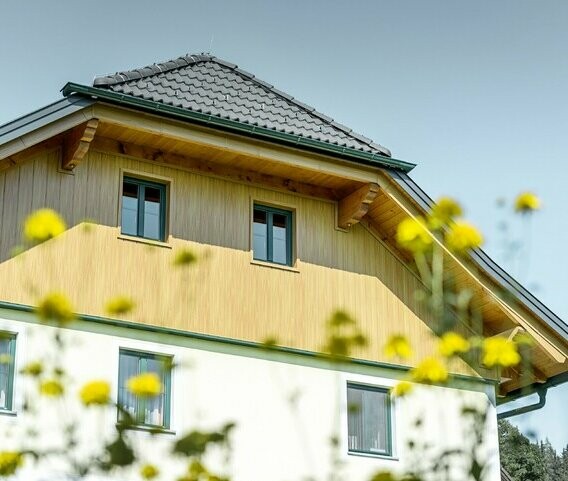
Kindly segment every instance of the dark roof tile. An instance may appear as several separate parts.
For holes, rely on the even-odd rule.
[[[234,64],[206,54],[184,56],[173,60],[134,70],[96,78],[93,86],[108,89],[112,91],[207,114],[315,140],[366,152],[390,156],[390,151],[317,111],[312,107],[277,89]]]

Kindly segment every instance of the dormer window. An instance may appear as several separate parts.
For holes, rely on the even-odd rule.
[[[165,241],[166,193],[166,186],[159,183],[125,176],[123,180],[122,193],[121,228],[121,234],[134,236],[157,241]]]

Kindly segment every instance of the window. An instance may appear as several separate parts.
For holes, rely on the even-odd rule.
[[[348,384],[347,389],[348,417],[348,452],[381,455],[392,456],[391,429],[390,400],[388,390],[376,387],[360,385]]]
[[[129,177],[124,177],[123,181],[122,198],[121,225],[121,233],[123,234],[161,241],[165,241],[166,194],[166,185]]]
[[[171,357],[147,353],[125,350],[120,350],[119,357],[119,375],[118,404],[133,417],[137,425],[141,425],[168,429],[170,424],[171,370]],[[163,390],[161,394],[152,398],[143,398],[133,395],[127,388],[127,382],[131,377],[150,372],[156,373],[162,381]],[[119,422],[122,416],[119,411]]]
[[[254,204],[253,223],[253,259],[264,261],[291,266],[292,264],[292,212],[262,205]]]
[[[15,335],[7,333],[0,332],[0,411],[11,411],[12,409],[14,373],[15,357],[15,346],[16,340]]]

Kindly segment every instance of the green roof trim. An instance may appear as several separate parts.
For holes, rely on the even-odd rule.
[[[343,147],[304,137],[276,131],[270,129],[193,111],[157,102],[94,87],[87,86],[69,82],[61,90],[64,96],[75,94],[86,96],[138,109],[178,118],[189,121],[259,138],[338,157],[365,165],[376,167],[383,167],[408,172],[414,168],[416,164],[373,153],[365,152],[347,147]]]
[[[195,340],[235,346],[297,356],[301,357],[333,362],[326,354],[318,352],[278,345],[268,346],[264,343],[195,332],[160,326],[145,324],[129,321],[84,314],[75,314],[78,320],[114,327],[168,335],[187,338]],[[337,363],[343,366],[351,364],[357,366],[390,370],[403,374],[409,372],[412,367],[402,365],[356,358],[346,358],[344,362]],[[498,381],[490,378],[461,374],[450,374],[450,380],[453,381],[496,386]],[[4,301],[0,301],[0,309],[10,310],[28,313],[33,313],[36,309],[32,306]]]

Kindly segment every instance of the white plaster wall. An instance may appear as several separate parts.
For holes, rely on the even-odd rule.
[[[351,366],[348,371],[332,370],[324,361],[184,338],[79,322],[74,329],[62,330],[63,336],[70,349],[55,355],[50,347],[55,328],[30,323],[30,314],[0,311],[0,330],[17,332],[16,362],[17,370],[28,362],[48,356],[54,362],[60,362],[69,372],[68,393],[64,401],[40,400],[33,387],[20,375],[15,376],[15,415],[0,415],[0,449],[17,449],[19,443],[50,445],[60,443],[59,430],[62,423],[80,421],[83,443],[80,452],[87,452],[109,436],[116,420],[116,410],[90,409],[86,414],[76,398],[80,384],[93,379],[110,380],[116,397],[119,347],[173,355],[178,368],[172,374],[171,430],[176,434],[151,435],[145,432],[131,431],[129,435],[141,449],[145,460],[162,466],[164,480],[175,480],[184,470],[184,463],[169,461],[168,449],[176,437],[193,429],[214,429],[229,421],[237,423],[233,438],[233,455],[228,465],[214,452],[210,462],[223,467],[238,481],[328,479],[331,467],[330,437],[337,436],[339,440],[338,452],[345,478],[351,481],[364,480],[379,469],[400,470],[426,457],[412,456],[408,448],[408,440],[412,438],[432,444],[435,451],[467,446],[466,423],[460,413],[464,404],[482,406],[489,404],[489,420],[485,430],[485,445],[477,447],[492,463],[485,480],[499,481],[496,413],[489,401],[492,397],[492,387],[473,382],[466,388],[419,387],[409,398],[395,401],[393,407],[393,458],[385,458],[347,454],[346,382],[350,381],[386,387],[394,385],[401,374],[395,370]],[[18,479],[54,479],[66,469],[56,463],[39,466],[29,463]],[[31,416],[22,411],[25,392],[30,392],[33,400],[40,403],[40,416]],[[134,470],[114,474],[111,479],[138,479]],[[40,433],[39,441],[31,439],[25,432],[31,427]],[[417,418],[424,420],[421,427],[414,426]],[[460,481],[459,469],[456,463],[456,481]]]

